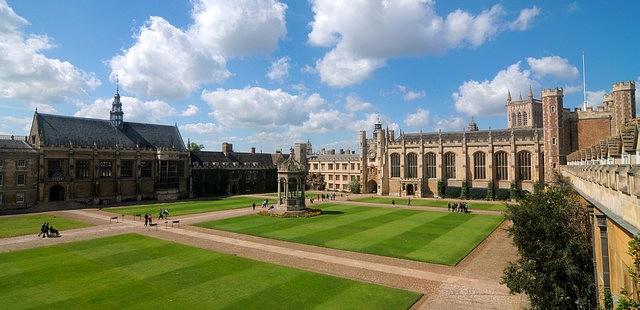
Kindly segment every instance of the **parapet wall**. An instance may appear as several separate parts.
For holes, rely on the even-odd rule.
[[[600,210],[626,230],[633,234],[637,233],[640,228],[640,165],[591,165],[587,166],[560,166],[560,173],[564,176],[569,178],[572,185],[583,197],[592,203]]]

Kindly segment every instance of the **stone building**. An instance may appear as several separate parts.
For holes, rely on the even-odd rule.
[[[37,202],[37,198],[38,157],[36,151],[26,142],[27,137],[3,136],[0,139],[0,209],[9,208],[26,208],[33,205]]]
[[[324,189],[331,191],[341,191],[346,192],[350,190],[349,185],[352,180],[360,181],[362,171],[361,160],[361,156],[349,150],[341,150],[336,154],[335,150],[323,150],[316,154],[312,154],[308,156],[309,170],[309,175],[320,175],[324,178],[325,185]]]
[[[257,193],[275,192],[277,188],[277,161],[285,156],[279,153],[272,154],[264,153],[256,153],[253,147],[250,152],[234,152],[232,144],[224,142],[222,146],[222,151],[199,151],[191,153],[191,167],[193,191],[196,197],[207,197],[225,195]]]
[[[590,145],[602,138],[624,130],[624,123],[635,116],[635,82],[614,83],[612,93],[605,96],[601,106],[572,110],[564,108],[564,94],[561,88],[541,90],[541,99],[535,99],[531,89],[527,99],[512,100],[510,92],[507,98],[507,129],[480,130],[472,120],[465,131],[455,132],[408,133],[402,132],[397,136],[393,130],[383,129],[379,121],[375,124],[372,138],[367,137],[366,131],[361,131],[360,136],[362,175],[362,191],[369,193],[375,192],[381,195],[410,196],[436,196],[440,183],[452,197],[464,187],[476,192],[475,198],[483,197],[478,191],[490,188],[505,190],[514,187],[531,192],[536,182],[552,180],[557,166],[566,164],[568,154],[577,150],[583,145]]]
[[[189,185],[189,153],[176,126],[125,122],[119,92],[115,93],[109,120],[52,115],[35,112],[28,142],[37,151],[38,191],[38,202],[60,201],[73,201],[98,204],[147,199],[170,200],[189,197],[190,190]]]

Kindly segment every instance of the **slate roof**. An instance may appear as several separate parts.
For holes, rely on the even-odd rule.
[[[137,147],[151,149],[172,149],[180,151],[187,151],[178,129],[174,126],[165,125],[124,122],[121,130],[112,125],[109,120],[65,116],[37,113],[35,120],[38,124],[39,134],[43,146],[74,146],[91,147],[95,145],[99,148],[113,148],[117,147],[133,149]]]
[[[252,165],[255,163],[262,167],[272,166],[274,169],[278,160],[283,157],[282,154],[258,153],[232,152],[225,155],[224,152],[218,151],[201,151],[199,152],[192,152],[191,155],[192,162],[205,163],[210,163],[208,164],[217,163],[221,164],[224,163],[238,163],[242,165],[246,163]]]
[[[358,154],[318,154],[316,155],[312,155],[308,156],[308,160],[311,161],[360,161],[361,159],[360,155]]]
[[[0,139],[0,152],[7,152],[14,153],[18,152],[23,153],[37,153],[28,143],[21,139],[15,140],[4,139]]]

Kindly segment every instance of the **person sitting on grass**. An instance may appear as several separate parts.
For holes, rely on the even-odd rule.
[[[52,226],[50,227],[49,228],[49,236],[52,237],[59,237],[61,236],[58,230],[56,229]]]

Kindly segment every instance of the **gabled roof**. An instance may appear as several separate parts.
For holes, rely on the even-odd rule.
[[[276,164],[276,159],[269,153],[244,153],[232,152],[225,155],[224,152],[218,151],[200,151],[191,153],[192,162],[205,163],[232,163],[236,162],[242,164],[246,163],[250,164],[257,163],[261,166],[271,166],[275,168]]]
[[[28,143],[21,139],[13,140],[15,139],[0,139],[0,152],[4,152],[17,153],[15,152],[24,153],[37,153]]]
[[[173,149],[179,151],[187,151],[178,129],[174,126],[125,122],[121,130],[111,124],[109,120],[75,117],[36,113],[35,121],[38,127],[39,135],[43,146],[73,146],[107,148],[119,147],[132,149],[137,147],[155,149]]]

